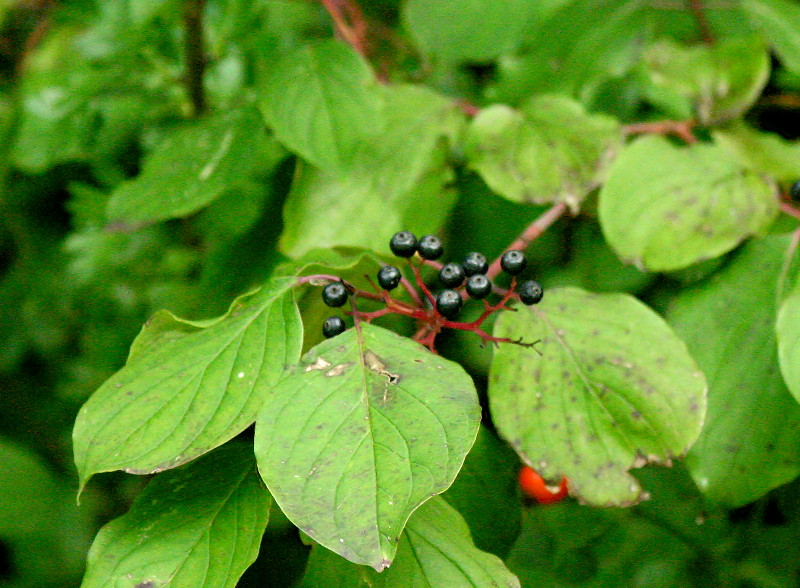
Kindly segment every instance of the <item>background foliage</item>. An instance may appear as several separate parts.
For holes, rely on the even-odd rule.
[[[654,3],[647,0],[324,0],[0,0],[0,464],[0,586],[102,586],[116,578],[191,586],[490,585],[792,586],[800,580],[800,369],[800,298],[795,257],[800,211],[788,188],[800,175],[800,3],[790,0]],[[442,235],[450,260],[476,249],[495,257],[538,218],[544,231],[527,249],[531,274],[547,289],[542,306],[498,318],[495,334],[544,340],[540,360],[517,347],[485,348],[470,333],[446,332],[437,340],[441,358],[377,325],[318,345],[325,310],[315,286],[294,287],[297,276],[331,272],[355,283],[389,259],[388,238],[400,229]],[[526,502],[515,478],[523,461],[554,481],[567,474],[574,497],[547,507]],[[359,380],[383,391],[371,400],[373,452],[343,463],[330,439],[349,447],[365,416],[355,411]],[[320,357],[358,363],[365,344],[381,355],[332,394],[323,384]],[[404,395],[388,407],[387,368],[403,365]],[[301,411],[313,404],[348,419],[312,421]],[[348,470],[375,477],[372,487],[354,481],[333,496]],[[297,487],[295,471],[313,471],[325,460],[315,483]],[[412,325],[389,320],[377,323],[408,337]],[[400,439],[409,441],[406,454],[391,453]]]

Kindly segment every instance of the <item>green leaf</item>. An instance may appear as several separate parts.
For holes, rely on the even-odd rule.
[[[698,486],[712,499],[731,506],[738,506],[751,502],[771,489],[796,477],[800,471],[800,407],[790,394],[781,378],[777,364],[778,354],[774,328],[776,287],[789,239],[783,235],[756,240],[746,245],[730,263],[707,281],[679,294],[668,309],[668,320],[685,341],[709,380],[709,401],[707,421],[703,432],[688,456],[687,463]]]
[[[0,537],[13,537],[38,534],[45,530],[55,533],[53,517],[57,515],[59,506],[59,487],[53,476],[34,454],[5,440],[0,437],[0,461],[3,465],[4,474],[0,478],[0,498],[3,506],[0,510]],[[37,500],[30,500],[35,496]]]
[[[364,141],[349,169],[333,172],[302,165],[298,166],[292,188],[284,209],[285,229],[280,242],[281,251],[292,257],[297,257],[316,247],[329,247],[335,245],[354,245],[389,253],[388,240],[394,232],[409,228],[420,234],[437,231],[444,222],[455,200],[455,192],[447,186],[453,179],[453,173],[448,165],[449,145],[462,128],[464,117],[451,101],[424,88],[405,85],[386,89],[387,114],[385,131]]]
[[[270,65],[258,87],[262,113],[278,139],[303,158],[319,167],[335,170],[346,166],[363,140],[381,131],[384,125],[384,101],[383,94],[366,63],[348,46],[337,41],[330,40],[296,49],[292,52],[280,54]]]
[[[599,216],[606,240],[624,261],[654,271],[675,270],[726,253],[747,237],[765,231],[776,216],[778,209],[775,187],[760,175],[739,165],[735,158],[725,150],[713,144],[698,144],[682,147],[675,146],[662,137],[648,136],[636,140],[622,152],[614,163],[600,194]]]
[[[690,98],[694,105],[695,114],[700,124],[709,125],[736,118],[748,109],[757,99],[768,80],[770,71],[769,57],[762,42],[756,36],[743,36],[722,40],[712,45],[682,46],[666,39],[649,47],[645,56],[648,71],[653,82],[677,94]]]
[[[256,170],[273,167],[285,154],[275,142],[267,137],[257,112],[250,108],[227,111],[219,115],[190,124],[167,136],[145,160],[142,173],[134,179],[119,185],[109,200],[107,214],[110,221],[129,224],[158,221],[186,216],[206,206],[229,190],[250,180]]]
[[[449,488],[477,435],[481,413],[473,382],[458,364],[440,358],[415,342],[374,325],[364,324],[313,348],[274,388],[257,418],[255,446],[260,472],[278,504],[292,522],[321,544],[352,561],[382,570],[392,562],[402,529],[411,513],[423,502]]]
[[[588,115],[580,104],[562,96],[541,96],[530,100],[520,112],[503,105],[495,105],[481,111],[469,127],[465,147],[468,164],[480,174],[492,190],[512,201],[534,203],[565,202],[576,210],[589,191],[602,183],[607,165],[623,142],[619,124],[613,119],[602,115]]]
[[[547,481],[569,477],[571,492],[587,503],[598,505],[628,505],[642,499],[642,489],[627,470],[650,463],[666,463],[687,451],[700,432],[705,412],[705,381],[686,348],[659,316],[631,296],[619,294],[592,294],[574,287],[552,290],[537,307],[521,307],[517,313],[502,313],[495,326],[495,336],[541,342],[537,350],[505,343],[496,351],[490,372],[489,395],[492,418],[500,433]]]
[[[323,273],[334,273],[352,270],[366,262],[372,262],[376,269],[380,266],[380,260],[372,251],[358,247],[335,247],[312,249],[298,258],[287,261],[276,268],[275,275],[280,276],[305,276]]]
[[[54,475],[50,466],[29,449],[0,437],[0,460],[3,470],[0,480],[0,536],[6,557],[3,566],[3,579],[0,584],[10,588],[18,586],[74,585],[75,580],[80,577],[86,550],[91,540],[92,522],[79,510],[71,496],[71,487]],[[30,402],[30,398],[22,397],[25,407],[40,410],[41,405]],[[28,416],[17,412],[16,418],[22,419]],[[6,396],[6,405],[15,398]],[[52,403],[52,399],[44,397],[44,403]],[[23,395],[30,392],[21,388]],[[39,431],[45,431],[49,427],[42,427]]]
[[[449,490],[442,495],[448,503],[455,507],[468,523],[476,546],[480,549],[504,558],[519,533],[520,523],[520,499],[518,488],[519,459],[513,451],[486,427],[481,427],[479,434],[455,481]]]
[[[780,365],[784,380],[793,396],[800,402],[800,362],[797,358],[800,354],[800,288],[796,287],[780,306],[777,320],[777,334]]]
[[[266,527],[272,500],[259,479],[252,454],[246,445],[233,443],[212,453],[183,468],[161,474],[154,479],[134,502],[128,513],[102,527],[89,553],[83,588],[114,586],[132,588],[146,586],[196,586],[235,587],[242,574],[257,557],[262,535]]]
[[[397,555],[391,567],[379,574],[372,570],[357,566],[338,557],[330,551],[317,546],[312,551],[302,587],[330,586],[402,588],[424,586],[451,586],[480,588],[491,586],[519,587],[519,581],[505,566],[499,558],[476,548],[472,543],[468,527],[457,511],[439,497],[434,497],[417,509],[409,520],[398,545]]]
[[[424,54],[430,58],[441,62],[480,61],[490,60],[514,48],[522,38],[527,19],[535,9],[528,0],[504,0],[496,2],[487,2],[483,0],[462,0],[455,9],[450,0],[410,0],[404,4],[402,15],[404,24]]]
[[[507,57],[499,62],[498,82],[490,91],[490,98],[499,102],[515,102],[532,94],[557,92],[582,98],[603,79],[621,75],[631,67],[641,53],[641,45],[650,35],[652,17],[648,14],[649,2],[641,0],[576,0],[566,3],[537,23],[526,40],[528,51],[519,56]]]
[[[716,143],[730,152],[741,165],[760,173],[769,175],[782,182],[792,182],[800,176],[800,142],[794,141],[787,141],[778,135],[759,131],[747,126],[743,123],[739,123],[712,130],[712,137]]]
[[[156,324],[146,329],[134,344],[128,364],[101,386],[80,410],[73,434],[75,458],[82,485],[95,473],[121,469],[136,474],[153,473],[183,464],[227,441],[252,424],[268,390],[287,365],[298,360],[302,343],[301,320],[290,289],[296,281],[291,277],[271,280],[262,289],[236,299],[227,315],[216,320],[193,323],[162,314],[156,315]]]
[[[800,71],[800,6],[795,2],[787,0],[742,0],[742,6],[752,25],[761,31],[769,42],[783,64],[788,69],[796,72]]]

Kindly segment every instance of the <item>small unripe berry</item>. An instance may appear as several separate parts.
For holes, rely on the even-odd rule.
[[[397,287],[401,280],[402,276],[401,272],[396,266],[386,265],[379,270],[377,277],[379,284],[384,290],[391,290]]]
[[[412,257],[417,250],[418,244],[416,236],[411,231],[400,231],[393,236],[390,241],[390,248],[396,256],[408,258]]]
[[[524,270],[527,265],[527,260],[525,255],[522,251],[516,250],[509,250],[504,253],[501,258],[501,268],[507,273],[514,276],[519,275]]]
[[[465,273],[462,265],[451,261],[443,266],[439,273],[439,279],[443,285],[449,288],[454,288],[460,286],[463,282],[465,278]]]
[[[448,319],[452,319],[456,318],[460,311],[462,306],[462,301],[461,297],[457,291],[450,289],[442,290],[437,297],[436,304],[437,309],[441,315]]]
[[[470,296],[475,299],[484,299],[492,290],[492,285],[489,279],[483,274],[476,274],[467,279],[466,290]]]
[[[463,266],[466,276],[471,276],[477,274],[485,274],[488,269],[488,262],[486,258],[482,253],[476,252],[472,252],[467,254],[463,263]]]
[[[540,284],[533,280],[528,280],[520,283],[518,290],[518,294],[522,302],[527,305],[532,305],[540,302],[543,296],[543,290]]]
[[[322,332],[325,337],[328,338],[334,337],[344,332],[346,328],[344,320],[340,317],[336,316],[330,316],[324,322],[322,328]]]
[[[443,246],[441,241],[438,237],[431,235],[426,235],[421,237],[418,244],[417,250],[423,259],[433,260],[437,259],[443,255]]]
[[[336,308],[344,305],[348,298],[348,291],[344,284],[340,282],[332,282],[325,286],[322,291],[322,299],[327,306]]]

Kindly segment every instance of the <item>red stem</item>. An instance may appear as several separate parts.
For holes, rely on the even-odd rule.
[[[636,123],[628,124],[623,127],[623,132],[628,135],[643,134],[649,134],[672,135],[678,137],[688,144],[693,144],[699,142],[693,132],[696,122],[692,120],[684,121],[663,120],[659,121]]]
[[[548,210],[530,224],[517,239],[502,252],[491,264],[486,274],[488,278],[493,279],[500,273],[501,269],[500,261],[503,253],[510,250],[523,250],[529,246],[531,242],[539,236],[567,211],[567,205],[561,202],[554,205]]]
[[[689,0],[690,8],[697,23],[701,38],[708,45],[714,44],[715,41],[713,33],[705,11],[705,6],[701,0]]]
[[[435,307],[435,300],[431,292],[426,285],[422,279],[420,271],[418,266],[416,265],[409,259],[409,266],[411,267],[414,274],[417,282],[420,287],[431,304]]]
[[[800,210],[799,210],[789,203],[784,201],[780,201],[779,204],[781,210],[785,213],[795,218],[800,219]]]
[[[329,14],[339,37],[349,44],[360,55],[366,59],[368,55],[367,30],[366,21],[360,8],[354,0],[319,0]]]

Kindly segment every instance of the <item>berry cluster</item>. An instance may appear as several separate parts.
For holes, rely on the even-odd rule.
[[[384,265],[377,273],[377,286],[373,285],[375,293],[358,290],[341,280],[331,281],[322,289],[322,298],[325,304],[334,308],[343,307],[350,299],[352,310],[347,312],[357,322],[361,320],[368,322],[386,314],[400,314],[414,318],[420,327],[413,338],[434,351],[434,340],[443,327],[475,332],[485,341],[496,343],[507,342],[530,346],[535,344],[494,337],[482,330],[481,325],[491,314],[500,310],[516,310],[506,305],[512,300],[518,300],[527,305],[537,304],[543,297],[542,287],[533,279],[517,283],[517,276],[523,272],[528,264],[525,254],[518,250],[508,250],[499,258],[499,267],[511,277],[510,287],[504,290],[493,285],[489,276],[490,266],[485,255],[476,251],[467,254],[463,261],[443,264],[436,261],[445,253],[441,240],[431,234],[418,239],[411,231],[400,231],[391,238],[389,245],[394,255],[406,259],[415,280],[417,287],[404,277],[400,269],[393,265]],[[458,322],[457,317],[468,299],[481,300],[485,311],[473,322]],[[325,337],[340,335],[346,328],[344,320],[336,315],[325,320],[322,330]],[[438,270],[438,280],[443,288],[434,294],[422,278],[421,269],[424,265]],[[368,312],[357,310],[354,300],[359,297],[384,303],[384,308]],[[413,302],[409,303],[393,298],[390,293],[401,285],[406,290]],[[493,292],[501,298],[494,306],[486,300]],[[318,276],[325,279],[333,278],[328,276]]]

